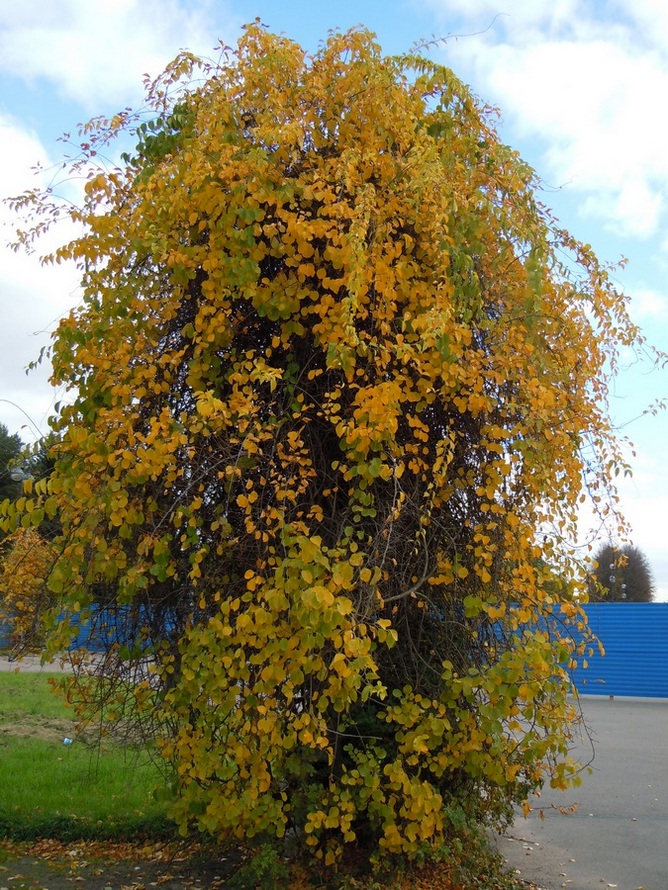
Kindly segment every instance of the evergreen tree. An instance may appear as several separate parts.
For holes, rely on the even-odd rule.
[[[0,423],[0,503],[6,499],[12,500],[19,496],[21,489],[21,482],[12,479],[11,468],[19,459],[24,446],[18,433],[10,435],[5,424]]]

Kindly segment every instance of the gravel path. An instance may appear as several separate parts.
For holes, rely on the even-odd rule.
[[[27,655],[19,659],[13,659],[3,654],[0,658],[0,671],[13,671],[37,673],[42,672],[49,673],[66,671],[70,669],[67,664],[59,660],[57,660],[51,663],[43,664],[39,655]]]

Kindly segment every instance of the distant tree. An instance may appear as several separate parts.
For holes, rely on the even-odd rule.
[[[26,467],[29,471],[34,486],[38,489],[42,488],[47,482],[55,466],[55,462],[51,453],[53,449],[59,442],[59,435],[52,431],[34,444],[26,461]],[[62,529],[58,514],[54,511],[45,514],[38,528],[39,534],[44,541],[50,541],[59,535]]]
[[[636,547],[629,544],[621,546],[606,544],[601,547],[596,555],[596,567],[592,573],[589,594],[590,601],[607,601],[652,602],[654,593],[654,584],[649,563],[645,555]]]
[[[41,649],[44,641],[42,624],[45,612],[53,602],[44,583],[53,562],[55,551],[50,542],[60,534],[61,526],[57,513],[52,511],[43,515],[36,528],[17,527],[10,536],[0,531],[0,626],[7,631],[9,640],[14,647],[23,651],[33,651]],[[54,463],[49,451],[58,441],[57,434],[51,433],[33,445],[31,449],[26,449],[17,434],[9,436],[5,427],[0,424],[0,446],[1,474],[0,501],[16,502],[23,493],[30,495],[36,488],[44,486],[53,469]],[[12,468],[21,468],[17,478],[12,478]]]
[[[6,426],[0,422],[0,503],[7,498],[14,499],[21,493],[21,483],[12,479],[10,473],[11,465],[15,463],[20,456],[24,446],[18,434],[10,435]]]
[[[54,547],[34,529],[20,527],[3,543],[2,556],[0,563],[0,625],[8,629],[12,645],[23,651],[37,651],[43,647],[43,629],[42,622],[46,609],[52,604],[54,597],[50,595],[44,583],[55,557]]]

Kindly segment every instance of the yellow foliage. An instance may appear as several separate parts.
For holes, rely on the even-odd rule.
[[[30,650],[40,649],[44,641],[43,619],[51,600],[45,589],[45,581],[51,571],[56,554],[56,549],[33,529],[21,527],[2,543],[4,554],[0,566],[0,622],[9,628],[13,645]]]

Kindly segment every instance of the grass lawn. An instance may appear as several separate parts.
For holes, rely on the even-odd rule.
[[[116,839],[140,835],[156,836],[168,829],[164,803],[154,795],[154,789],[165,789],[165,780],[144,746],[123,746],[106,740],[101,748],[87,744],[77,733],[74,716],[62,698],[51,691],[48,673],[0,673],[0,837],[27,839],[44,836],[65,840],[77,838]],[[72,745],[64,744],[64,738],[72,739]]]

